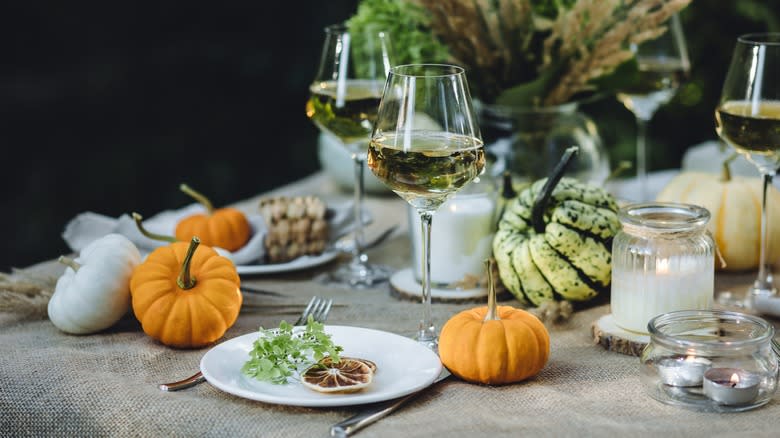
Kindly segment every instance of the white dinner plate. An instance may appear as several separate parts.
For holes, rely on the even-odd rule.
[[[302,256],[285,263],[250,265],[236,265],[238,275],[261,274],[270,274],[287,272],[305,269],[321,265],[326,263],[334,259],[339,255],[339,251],[327,251],[315,256]]]
[[[241,368],[249,358],[249,352],[260,333],[249,333],[224,342],[214,347],[203,356],[200,365],[201,372],[209,383],[225,392],[248,399],[277,404],[313,407],[347,406],[378,402],[403,396],[420,390],[432,384],[442,369],[439,357],[431,350],[412,339],[384,331],[350,326],[325,326],[325,332],[331,334],[334,343],[343,347],[342,355],[370,360],[376,363],[377,370],[371,385],[361,391],[348,394],[325,394],[306,388],[293,378],[289,383],[280,385],[259,381],[242,373]]]

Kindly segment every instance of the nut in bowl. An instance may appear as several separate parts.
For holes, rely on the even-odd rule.
[[[329,237],[329,227],[326,217],[327,208],[322,200],[315,196],[280,197],[261,199],[259,207],[260,213],[264,220],[267,228],[267,232],[264,242],[267,263],[283,263],[305,255],[319,255],[325,250]]]

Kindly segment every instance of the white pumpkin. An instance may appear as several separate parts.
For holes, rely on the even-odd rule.
[[[60,256],[60,261],[68,265],[56,284],[54,293],[48,304],[48,317],[56,327],[64,332],[75,334],[86,334],[98,332],[112,326],[127,313],[131,305],[131,301],[129,284],[132,273],[141,260],[140,252],[130,240],[119,234],[109,234],[92,242],[83,249],[74,261]]]
[[[716,268],[720,270],[737,271],[757,269],[759,264],[761,211],[763,183],[761,177],[731,176],[726,162],[722,173],[711,173],[696,171],[683,171],[673,178],[658,195],[656,201],[677,202],[699,205],[709,210],[711,214],[711,219],[707,226],[714,239],[727,266],[723,267],[716,261]],[[774,186],[770,186],[767,193],[768,198],[768,229],[769,233],[767,262],[772,263],[777,261],[780,256],[780,192]]]

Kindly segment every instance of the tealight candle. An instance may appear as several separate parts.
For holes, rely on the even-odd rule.
[[[707,310],[712,307],[714,295],[714,243],[705,228],[711,214],[705,209],[694,205],[667,203],[632,204],[621,209],[618,214],[622,227],[613,241],[612,256],[611,307],[612,315],[617,325],[626,330],[646,334],[648,321],[657,315],[680,310]]]
[[[747,404],[755,400],[759,394],[759,386],[760,380],[757,375],[744,370],[733,368],[712,368],[704,373],[703,390],[704,394],[715,402],[726,405],[738,405]]]
[[[711,367],[712,363],[709,359],[692,356],[683,357],[665,358],[658,361],[657,366],[659,375],[663,383],[670,386],[683,387],[694,387],[702,385],[703,377],[706,370]]]

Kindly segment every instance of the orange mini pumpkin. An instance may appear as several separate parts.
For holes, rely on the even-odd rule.
[[[196,348],[208,345],[219,339],[236,322],[242,303],[242,296],[240,290],[240,280],[234,265],[230,260],[217,254],[215,250],[205,245],[198,248],[200,241],[196,236],[189,243],[179,242],[155,249],[135,270],[130,281],[133,312],[142,325],[143,331],[148,335],[166,345],[181,348]]]
[[[496,306],[495,290],[492,279],[492,270],[489,266],[489,287],[488,306],[474,308],[460,312],[449,319],[443,327],[439,339],[439,353],[443,364],[455,375],[467,381],[486,384],[503,384],[521,381],[537,374],[547,363],[550,352],[550,340],[548,331],[540,320],[529,312],[509,306]]]
[[[215,209],[209,199],[182,183],[181,190],[194,198],[206,207],[207,213],[188,216],[177,223],[175,237],[181,241],[188,241],[194,236],[198,236],[204,245],[220,247],[229,251],[236,251],[245,245],[251,236],[251,227],[244,213],[234,208],[227,207]]]

